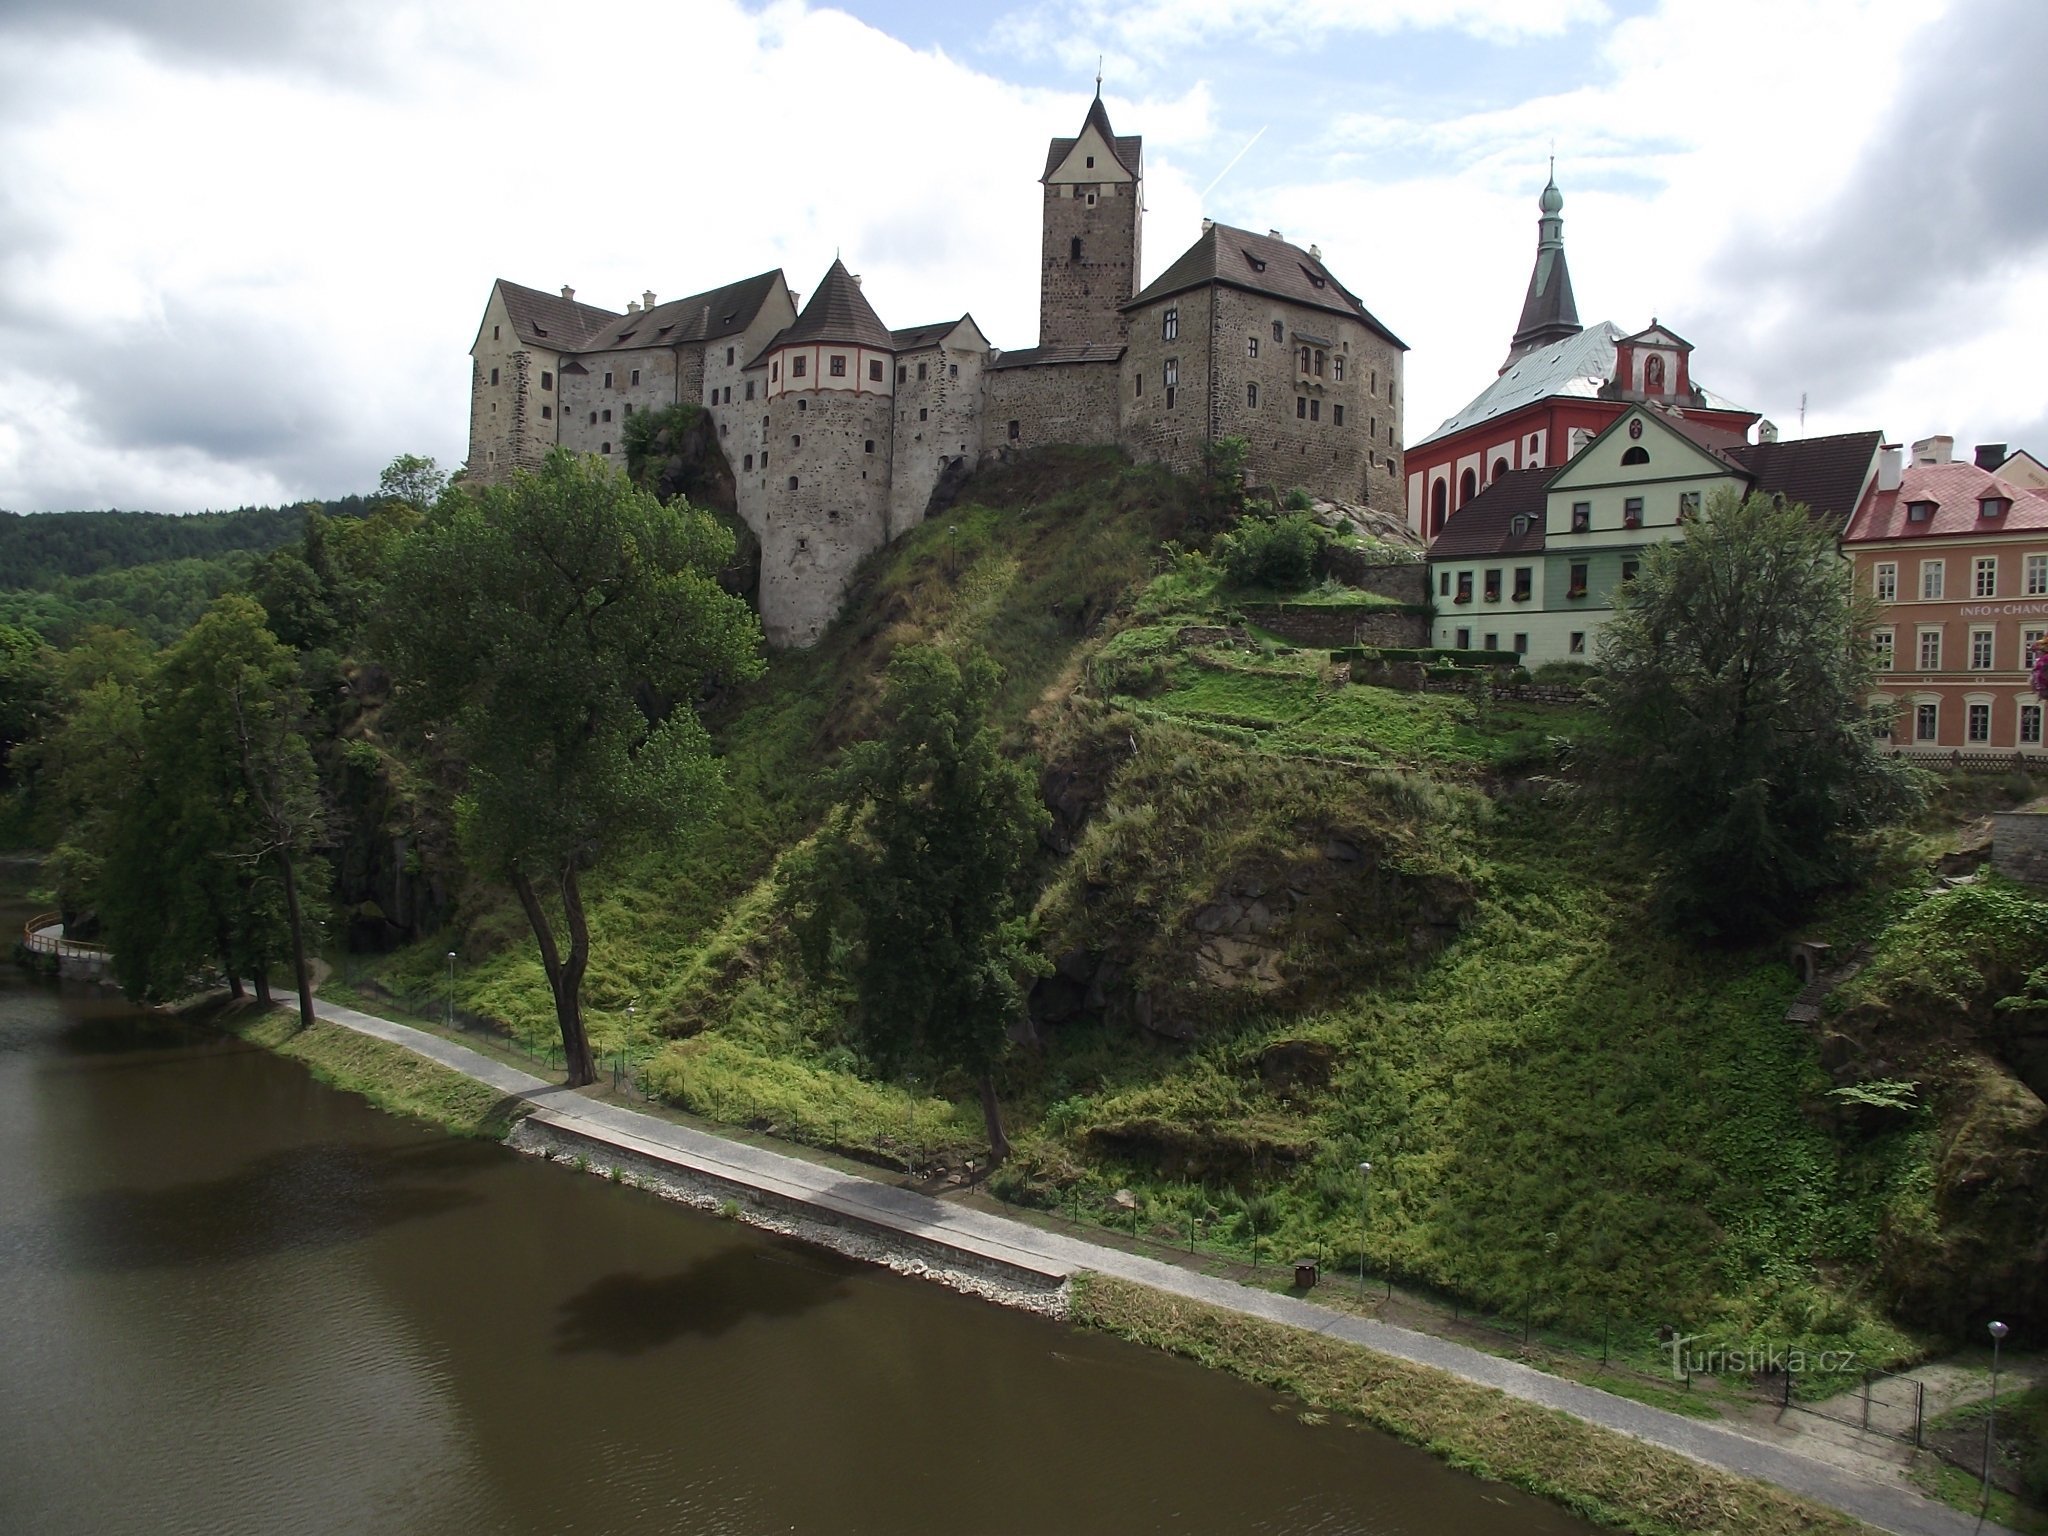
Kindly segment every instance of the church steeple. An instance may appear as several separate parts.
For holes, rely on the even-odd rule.
[[[1526,354],[1581,331],[1563,246],[1561,211],[1564,199],[1555,182],[1553,158],[1550,177],[1539,198],[1539,236],[1536,259],[1520,320],[1503,372]]]

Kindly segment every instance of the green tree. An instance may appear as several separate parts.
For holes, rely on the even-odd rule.
[[[706,513],[683,502],[663,504],[596,460],[559,451],[503,486],[452,489],[427,523],[398,549],[377,628],[406,712],[444,732],[468,774],[458,811],[461,845],[475,868],[512,885],[533,930],[555,1005],[571,1085],[596,1076],[580,1007],[591,944],[579,879],[604,852],[632,839],[659,835],[701,811],[719,780],[706,732],[691,707],[643,708],[642,700],[696,700],[713,680],[737,681],[758,674],[759,624],[744,604],[719,589],[714,574],[731,553],[730,539]]]
[[[1730,939],[1751,939],[1798,918],[1820,891],[1853,875],[1859,863],[1859,836],[1914,801],[1909,769],[1881,755],[1866,701],[1876,679],[1869,600],[1858,593],[1832,533],[1799,506],[1721,492],[1678,541],[1649,550],[1637,580],[1619,590],[1615,614],[1600,638],[1605,677],[1596,694],[1608,732],[1598,776],[1661,862],[1663,903],[1679,923]]]
[[[1046,815],[1028,768],[1004,758],[986,713],[1001,676],[992,661],[977,653],[959,664],[937,647],[914,646],[898,651],[888,670],[881,737],[852,747],[834,781],[838,804],[798,882],[803,954],[811,973],[852,983],[852,1023],[870,1056],[887,1067],[918,1054],[977,1081],[994,1161],[1008,1154],[993,1075],[1022,1006],[1021,977],[1044,967],[1028,942],[1022,874]]]
[[[433,457],[402,453],[392,460],[380,474],[376,500],[385,504],[400,503],[420,513],[431,509],[447,487],[448,479]]]
[[[303,727],[306,708],[295,656],[264,626],[262,609],[247,596],[230,595],[216,602],[140,684],[136,776],[114,809],[96,885],[116,976],[130,995],[158,1001],[175,996],[208,964],[217,964],[237,992],[243,974],[254,977],[259,997],[267,1003],[272,965],[290,957],[305,1023],[312,1019],[301,887],[322,882],[316,850],[326,831]]]
[[[18,780],[11,762],[15,749],[33,738],[40,731],[53,700],[54,684],[48,655],[38,635],[31,630],[0,623],[0,791],[12,788]]]

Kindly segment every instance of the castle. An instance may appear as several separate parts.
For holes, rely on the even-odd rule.
[[[473,349],[469,477],[488,483],[533,466],[554,446],[623,460],[624,421],[634,413],[694,401],[709,410],[736,480],[738,512],[762,543],[760,611],[771,644],[809,646],[835,615],[858,562],[923,519],[942,483],[984,461],[1045,444],[1110,444],[1186,473],[1199,470],[1217,438],[1246,439],[1250,480],[1397,512],[1402,509],[1403,344],[1327,269],[1318,249],[1205,220],[1197,241],[1142,291],[1143,141],[1114,132],[1098,90],[1077,136],[1052,139],[1043,170],[1039,344],[1019,351],[994,349],[971,315],[892,331],[875,313],[855,275],[836,259],[801,310],[780,269],[664,304],[649,290],[619,313],[500,280],[494,284]]]

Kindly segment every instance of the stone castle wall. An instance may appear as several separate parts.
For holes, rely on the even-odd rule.
[[[1177,295],[1133,312],[1127,349],[1122,363],[1119,408],[1119,438],[1134,458],[1160,462],[1181,473],[1200,472],[1209,431],[1209,371],[1212,299],[1219,289],[1205,288]],[[1174,337],[1165,336],[1164,314],[1169,308],[1177,311]],[[1168,364],[1173,365],[1174,384],[1168,384]]]
[[[785,392],[766,404],[768,469],[743,480],[741,513],[762,542],[760,605],[764,633],[771,644],[802,647],[814,643],[838,610],[845,589],[860,561],[888,540],[892,403],[889,393],[836,389]]]
[[[2036,886],[2048,887],[2048,808],[1994,813],[1992,835],[1992,861],[1994,869],[2009,878]]]
[[[1057,444],[1099,445],[1118,441],[1118,410],[1119,368],[1114,362],[1039,365],[986,371],[983,454],[993,456]]]
[[[944,465],[961,459],[974,464],[981,452],[985,355],[979,348],[933,348],[897,356],[890,507],[887,536],[892,541],[922,521]]]
[[[1125,328],[1120,306],[1136,294],[1139,269],[1142,184],[1130,181],[1095,184],[1047,184],[1042,224],[1040,338],[1042,344],[1077,344],[1121,339]],[[1081,258],[1073,259],[1073,241],[1081,241]]]

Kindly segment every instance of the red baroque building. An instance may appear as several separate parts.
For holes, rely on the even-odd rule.
[[[1910,465],[1895,444],[1883,449],[1877,493],[1849,523],[1842,542],[1861,587],[1875,596],[1881,608],[1877,637],[1885,678],[1874,699],[1888,721],[1890,737],[1901,751],[1926,756],[1992,751],[2037,754],[2043,749],[2043,705],[2029,686],[2027,650],[2048,631],[2048,491],[2014,484],[1988,469],[1952,459],[1953,438],[1938,436],[1915,443]]]
[[[1480,395],[1406,452],[1407,519],[1417,534],[1432,540],[1456,510],[1510,470],[1560,466],[1633,404],[1654,404],[1685,418],[1695,435],[1727,448],[1742,444],[1759,417],[1696,385],[1691,374],[1691,344],[1654,320],[1648,329],[1628,335],[1608,321],[1586,328],[1579,323],[1562,240],[1562,198],[1553,177],[1541,193],[1537,256],[1518,327],[1499,375]]]

